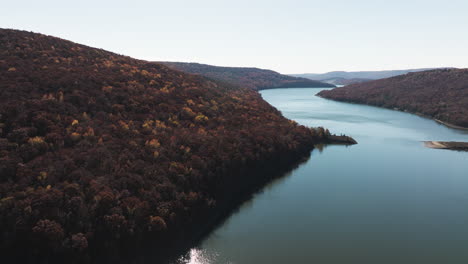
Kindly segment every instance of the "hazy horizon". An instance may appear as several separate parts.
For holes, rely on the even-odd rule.
[[[4,3],[4,13],[0,18],[0,27],[32,31],[55,36],[83,44],[144,60],[194,62],[219,66],[254,67],[272,70],[287,74],[314,73],[323,73],[331,71],[374,71],[445,67],[468,68],[468,34],[462,34],[468,25],[468,2],[456,0],[441,2],[432,0],[426,1],[415,0],[410,2],[398,0],[392,2],[364,0],[350,2],[342,1],[269,1],[261,0],[253,2],[242,0],[233,2],[219,1],[131,1],[96,1],[84,0],[71,5],[57,0],[9,2]]]
[[[287,73],[279,72],[279,73],[288,75],[289,74],[315,74],[319,75],[328,73],[333,72],[370,72],[391,71],[397,71],[414,70],[425,69],[446,68],[457,68],[455,67],[421,67],[423,68],[399,69],[393,69],[371,70],[355,70],[351,71],[343,70],[334,70],[323,72],[295,72]],[[159,60],[161,61],[154,61],[157,62],[172,62],[191,63],[195,63],[208,65],[218,67],[233,67],[254,68],[258,68],[268,70],[272,70],[274,69],[262,68],[254,66],[236,65],[232,66],[224,65],[217,65],[205,63],[196,62],[196,61],[191,62],[187,61],[165,61]]]
[[[324,72],[310,72],[292,73],[285,73],[288,74],[318,74],[316,75],[324,74],[332,72],[376,72],[395,71],[415,70],[426,69],[446,68],[458,68],[456,67],[423,67],[419,68],[413,68],[409,69],[403,68],[395,69],[367,70],[354,70],[350,71],[346,70],[335,70]]]

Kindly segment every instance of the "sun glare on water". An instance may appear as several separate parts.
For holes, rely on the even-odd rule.
[[[205,250],[198,249],[194,248],[192,248],[187,254],[186,256],[181,257],[178,261],[178,263],[183,264],[211,264],[220,263],[217,260],[218,254],[214,253],[210,253]]]

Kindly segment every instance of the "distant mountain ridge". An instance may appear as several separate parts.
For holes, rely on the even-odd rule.
[[[269,89],[274,88],[303,88],[326,87],[335,87],[335,85],[305,78],[299,77],[295,77],[281,74],[275,71],[256,68],[232,67],[228,67],[214,66],[205,64],[178,62],[156,62],[174,69],[188,73],[199,75],[220,81],[255,90]]]
[[[357,71],[353,72],[341,71],[334,71],[321,74],[310,73],[298,74],[290,74],[290,76],[306,78],[319,81],[331,83],[337,85],[347,85],[355,83],[359,83],[367,81],[372,80],[387,78],[405,74],[412,72],[418,72],[437,69],[439,68],[421,68],[419,69],[390,70],[378,71]]]
[[[373,79],[359,78],[354,78],[348,79],[341,77],[335,77],[337,78],[333,78],[321,80],[323,82],[329,83],[335,85],[348,85],[356,83],[360,83],[368,81],[370,81]]]
[[[384,79],[371,81],[347,86],[325,91],[321,91],[318,95],[325,98],[341,101],[366,104],[401,110],[426,116],[434,119],[449,126],[456,127],[468,128],[468,69],[438,69],[434,70],[421,72],[415,72]]]

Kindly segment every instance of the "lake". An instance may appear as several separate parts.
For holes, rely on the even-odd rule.
[[[324,126],[334,133],[353,136],[360,144],[351,146],[331,145],[322,150],[314,149],[309,160],[290,173],[268,185],[242,206],[197,246],[180,259],[178,263],[320,263],[398,264],[433,263],[468,263],[468,152],[460,152],[425,148],[421,141],[431,140],[450,141],[468,141],[468,132],[448,128],[431,120],[407,113],[368,106],[331,101],[314,96],[323,89],[312,88],[274,89],[261,91],[263,98],[281,111],[287,117],[307,126]]]

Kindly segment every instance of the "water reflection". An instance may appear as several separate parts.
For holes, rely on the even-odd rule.
[[[220,263],[217,260],[219,255],[216,253],[209,252],[206,250],[196,248],[192,248],[186,255],[181,257],[177,262],[177,264],[209,264]]]

